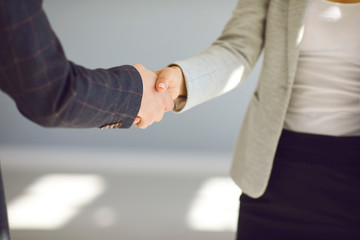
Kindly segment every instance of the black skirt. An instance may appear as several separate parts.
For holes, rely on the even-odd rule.
[[[237,240],[259,239],[263,240],[272,239],[283,239],[292,240],[296,239],[309,240],[314,239],[335,240],[360,239],[360,137],[337,137],[297,133],[284,130],[279,142],[269,183],[264,195],[255,200],[244,194],[240,198],[240,207]]]

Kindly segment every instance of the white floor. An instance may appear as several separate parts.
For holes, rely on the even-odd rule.
[[[138,240],[147,239],[166,240],[219,240],[234,239],[239,197],[240,191],[228,177],[231,155],[218,154],[169,152],[165,153],[155,153],[150,151],[132,150],[96,149],[26,148],[3,146],[0,150],[0,157],[5,185],[12,236],[12,240],[67,239],[115,239]]]

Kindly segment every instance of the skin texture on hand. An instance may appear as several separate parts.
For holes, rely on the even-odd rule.
[[[140,109],[138,115],[133,124],[142,129],[146,128],[154,122],[160,122],[165,112],[173,109],[174,103],[172,97],[168,91],[164,91],[160,92],[156,90],[155,86],[158,76],[153,72],[147,69],[143,65],[135,64],[134,66],[140,74],[143,82],[143,94]]]
[[[181,68],[177,66],[170,66],[172,67],[167,67],[155,72],[158,76],[158,78],[156,84],[156,89],[160,92],[164,92],[162,91],[168,90],[171,96],[174,100],[179,97],[186,97],[187,93],[186,86],[183,74]]]

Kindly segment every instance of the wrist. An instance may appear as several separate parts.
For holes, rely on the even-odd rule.
[[[178,97],[185,97],[187,96],[187,92],[185,80],[184,75],[182,70],[179,66],[175,65],[170,66],[173,70],[175,70],[177,80],[178,78],[179,86],[179,93]]]

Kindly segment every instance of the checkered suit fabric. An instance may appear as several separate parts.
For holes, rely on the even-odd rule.
[[[140,75],[134,67],[126,65],[109,69],[101,69],[89,70],[66,59],[61,44],[52,29],[42,8],[42,0],[0,0],[0,88],[15,100],[18,108],[24,116],[43,126],[56,127],[88,128],[97,127],[109,124],[122,122],[121,128],[127,128],[131,126],[139,110],[142,96],[142,81]]]

